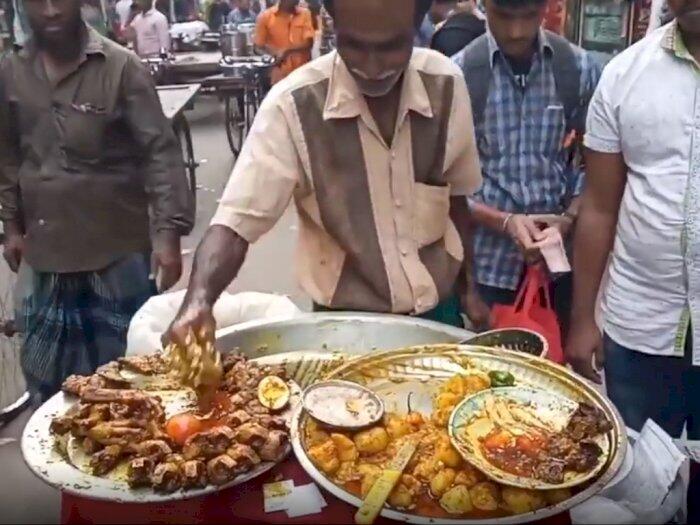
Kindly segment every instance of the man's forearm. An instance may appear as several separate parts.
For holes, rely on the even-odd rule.
[[[574,237],[573,261],[574,291],[574,300],[572,306],[572,318],[593,318],[595,314],[596,302],[601,280],[607,264],[608,257],[613,245],[618,214],[597,210],[588,199],[582,200]]]
[[[469,208],[469,212],[473,222],[486,227],[501,234],[504,230],[505,219],[508,217],[509,213],[501,211],[497,209],[482,203],[470,199]]]
[[[200,302],[212,307],[221,294],[237,275],[245,259],[248,248],[248,242],[231,229],[221,225],[213,225],[206,232],[196,251],[192,272],[184,304]]]
[[[458,231],[463,247],[464,254],[463,271],[459,276],[458,283],[461,293],[473,289],[475,285],[472,266],[473,262],[473,220],[470,216],[470,208],[467,203],[466,197],[452,197],[450,203],[450,217]]]

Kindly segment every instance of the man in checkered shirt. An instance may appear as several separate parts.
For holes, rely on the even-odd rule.
[[[547,0],[485,0],[488,32],[473,42],[452,59],[463,68],[472,99],[478,149],[483,171],[483,186],[470,202],[476,225],[474,250],[477,287],[468,299],[467,309],[471,319],[480,317],[474,310],[484,312],[482,300],[489,306],[495,303],[512,304],[526,266],[540,261],[539,249],[534,246],[541,237],[540,231],[546,225],[557,226],[566,241],[575,222],[583,182],[582,169],[571,160],[578,136],[582,135],[586,109],[600,74],[600,67],[589,54],[558,36],[541,29]],[[571,291],[571,275],[554,280],[551,292],[561,323],[567,322]]]

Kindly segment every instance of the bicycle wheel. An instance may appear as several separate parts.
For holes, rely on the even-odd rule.
[[[244,127],[241,113],[239,107],[237,95],[226,95],[225,100],[225,125],[227,137],[231,151],[236,157],[239,155],[244,139]]]
[[[21,340],[20,335],[11,330],[8,325],[14,317],[13,290],[16,278],[7,265],[3,263],[0,267],[0,317],[3,329],[0,333],[0,426],[10,421],[30,403],[30,396],[26,389],[26,385],[20,364]]]
[[[173,125],[175,133],[181,146],[183,158],[187,172],[188,180],[191,191],[196,194],[197,185],[196,176],[196,168],[199,166],[194,157],[193,145],[191,133],[187,120],[183,115],[178,115],[175,119]]]

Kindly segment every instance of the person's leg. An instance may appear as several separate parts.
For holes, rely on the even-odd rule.
[[[672,437],[677,438],[681,435],[687,416],[685,391],[683,379],[684,363],[682,359],[671,357],[648,355],[624,347],[612,340],[609,336],[605,335],[604,342],[606,359],[605,368],[606,387],[608,396],[620,412],[626,425],[635,430],[640,432],[647,419],[652,419]]]
[[[700,441],[700,367],[692,366],[692,332],[689,330],[686,342],[685,354],[686,370],[686,390],[688,410],[687,431],[687,439],[690,441]],[[689,484],[687,496],[687,523],[700,523],[700,463],[691,462]]]

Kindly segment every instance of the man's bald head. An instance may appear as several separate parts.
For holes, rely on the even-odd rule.
[[[386,95],[400,78],[410,59],[412,52],[415,29],[425,15],[430,6],[430,2],[425,0],[355,0],[325,0],[324,4],[333,17],[337,40],[337,49],[361,90],[367,96],[376,97]]]

